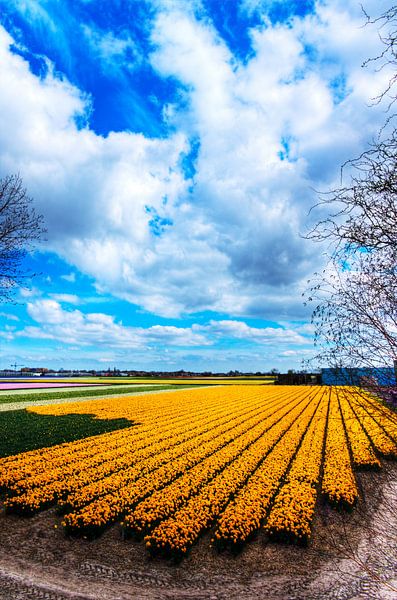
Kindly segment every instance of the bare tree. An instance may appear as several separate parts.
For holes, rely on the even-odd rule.
[[[362,6],[363,12],[366,18],[366,25],[379,25],[379,36],[384,48],[381,54],[377,56],[369,58],[364,62],[363,66],[366,66],[370,63],[376,62],[379,71],[388,66],[395,70],[397,63],[397,6],[392,6],[381,15],[375,18],[371,18]],[[385,89],[376,97],[373,100],[377,103],[381,102],[385,97],[389,99],[389,104],[388,108],[390,109],[396,100],[395,85],[397,82],[397,73],[394,73]],[[392,114],[386,122],[386,126],[394,115]]]
[[[45,231],[43,224],[43,217],[37,213],[33,206],[33,200],[27,194],[19,175],[8,175],[0,180],[0,301],[10,301],[17,287],[24,284],[28,278],[32,277],[32,273],[27,273],[23,267],[23,261],[28,251],[32,249],[35,243],[42,238]]]
[[[380,142],[356,161],[350,161],[353,172],[350,185],[331,192],[323,196],[322,201],[336,209],[312,230],[310,237],[318,241],[329,241],[332,249],[326,269],[311,281],[310,297],[318,302],[312,316],[315,327],[316,342],[320,350],[317,358],[332,366],[377,366],[394,363],[397,357],[397,143]]]
[[[328,209],[328,216],[317,224],[308,236],[315,241],[328,242],[330,250],[328,264],[322,273],[317,273],[310,283],[309,299],[317,303],[311,318],[315,328],[315,342],[318,350],[315,360],[324,366],[337,367],[376,367],[397,365],[397,133],[390,108],[395,100],[394,85],[397,80],[397,74],[391,79],[385,91],[374,100],[379,102],[386,98],[389,102],[389,116],[378,137],[361,156],[346,163],[342,169],[342,175],[348,173],[349,183],[320,196],[319,205]],[[369,60],[379,61],[380,67],[397,65],[397,7],[393,7],[377,19],[371,20],[367,15],[367,22],[380,24],[380,37],[385,46],[381,55]]]

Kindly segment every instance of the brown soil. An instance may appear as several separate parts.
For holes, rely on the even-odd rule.
[[[269,543],[261,533],[237,557],[228,552],[220,554],[209,548],[209,534],[203,537],[187,558],[177,565],[163,560],[148,558],[143,543],[121,540],[119,525],[114,526],[99,539],[92,541],[66,538],[60,528],[53,527],[59,520],[52,509],[29,519],[0,514],[0,600],[28,600],[33,599],[62,600],[202,599],[337,600],[374,599],[397,600],[397,465],[389,462],[381,473],[361,473],[358,477],[363,499],[351,514],[336,511],[325,505],[318,506],[312,544],[307,548]]]

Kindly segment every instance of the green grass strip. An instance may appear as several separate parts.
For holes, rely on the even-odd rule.
[[[28,401],[34,403],[39,403],[46,400],[51,400],[73,398],[78,399],[88,397],[99,397],[111,395],[115,395],[142,392],[158,391],[170,389],[179,389],[192,387],[192,385],[168,384],[170,385],[158,385],[145,387],[141,386],[129,387],[122,387],[117,385],[111,389],[102,389],[99,387],[88,390],[82,391],[76,388],[70,391],[59,392],[56,391],[33,394],[12,394],[0,395],[0,404],[20,402],[24,402]]]
[[[133,423],[125,418],[109,420],[95,420],[94,415],[76,414],[58,416],[48,415],[40,415],[28,412],[24,409],[0,412],[0,457],[12,455],[27,451],[51,446],[80,439],[131,426]]]

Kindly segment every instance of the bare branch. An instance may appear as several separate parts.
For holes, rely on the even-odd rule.
[[[23,268],[23,261],[28,251],[32,249],[36,242],[40,240],[45,232],[43,225],[43,217],[36,212],[33,206],[33,201],[27,194],[19,175],[9,175],[0,180],[0,301],[10,301],[17,287],[23,284],[26,279],[32,277],[34,273],[26,273]]]

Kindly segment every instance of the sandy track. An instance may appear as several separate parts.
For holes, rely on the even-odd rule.
[[[189,599],[248,600],[254,599],[285,600],[397,600],[397,515],[395,510],[397,499],[397,464],[389,464],[383,474],[365,473],[359,476],[363,498],[357,510],[350,514],[336,512],[326,506],[319,507],[313,543],[308,549],[285,545],[270,544],[261,534],[249,544],[241,554],[235,557],[228,553],[218,554],[208,547],[209,535],[205,536],[181,564],[176,565],[160,560],[148,558],[142,543],[121,540],[119,525],[114,526],[97,540],[69,539],[53,526],[58,520],[53,509],[26,520],[0,513],[0,600],[75,600]]]

